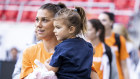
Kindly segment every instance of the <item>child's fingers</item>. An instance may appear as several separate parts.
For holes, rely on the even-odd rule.
[[[45,63],[50,63],[52,56],[50,58],[45,61]]]
[[[51,58],[50,60],[50,58],[46,60],[45,63],[50,63]]]

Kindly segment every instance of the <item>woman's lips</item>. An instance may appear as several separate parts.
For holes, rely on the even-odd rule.
[[[38,30],[38,33],[42,33],[46,30]]]

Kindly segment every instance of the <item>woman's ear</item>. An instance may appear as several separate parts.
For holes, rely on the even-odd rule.
[[[111,21],[110,26],[113,26],[114,22],[115,21]]]
[[[70,26],[69,31],[69,33],[74,33],[76,29],[74,26]]]
[[[99,36],[101,32],[101,30],[99,30],[96,32],[96,36]]]

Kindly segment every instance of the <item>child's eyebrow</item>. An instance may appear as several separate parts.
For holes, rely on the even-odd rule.
[[[59,27],[59,25],[55,25],[55,27]]]

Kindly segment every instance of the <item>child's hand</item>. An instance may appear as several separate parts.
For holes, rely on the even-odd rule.
[[[50,58],[46,60],[45,63],[50,63],[51,59],[52,58]]]
[[[52,56],[50,58],[45,61],[45,63],[48,63],[49,64],[51,60]]]

